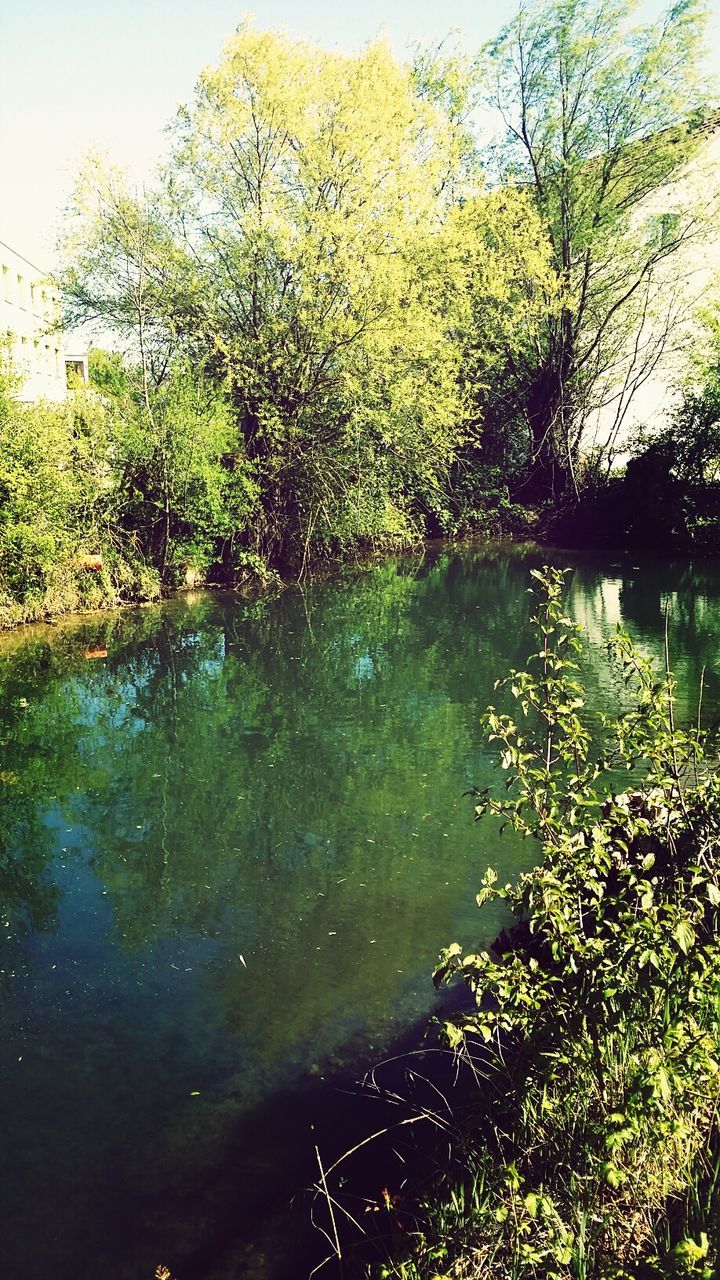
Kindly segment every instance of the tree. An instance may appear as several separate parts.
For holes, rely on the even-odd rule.
[[[618,487],[627,515],[631,517],[630,532],[638,540],[639,533],[653,545],[662,545],[669,541],[715,553],[720,545],[719,499],[720,495],[720,316],[716,308],[705,313],[704,331],[681,389],[682,393],[668,422],[661,430],[641,436],[636,445],[636,453],[628,462],[625,475]]]
[[[421,98],[410,71],[397,65],[382,42],[351,58],[242,26],[228,44],[219,65],[201,76],[194,105],[178,116],[174,157],[156,193],[133,195],[115,176],[92,165],[72,204],[76,233],[66,244],[67,267],[61,280],[69,323],[88,320],[108,326],[130,343],[139,371],[146,432],[158,441],[158,466],[166,470],[168,451],[155,406],[179,352],[229,400],[237,436],[224,461],[247,470],[260,498],[253,522],[236,531],[245,544],[269,558],[306,562],[310,549],[413,534],[421,512],[438,499],[461,412],[456,378],[458,358],[433,284],[443,266],[438,245],[459,143],[438,106]],[[165,563],[170,525],[169,484],[161,481],[163,517],[154,558]]]
[[[120,173],[91,156],[84,167],[75,196],[70,229],[65,242],[67,266],[61,276],[65,324],[91,323],[122,345],[123,352],[94,352],[90,379],[112,409],[113,476],[104,499],[107,517],[127,543],[151,563],[167,582],[201,574],[245,520],[254,503],[254,489],[245,469],[236,464],[232,425],[223,391],[204,375],[202,362],[196,358],[186,314],[194,304],[186,254],[178,242],[161,192],[132,193]]]
[[[492,155],[500,180],[530,189],[546,228],[563,291],[561,306],[550,310],[537,351],[525,354],[518,372],[525,390],[521,419],[526,434],[528,463],[525,492],[535,497],[560,497],[576,488],[580,446],[589,417],[621,393],[620,421],[629,397],[659,359],[677,300],[662,266],[699,229],[697,209],[679,208],[666,218],[659,193],[666,193],[702,135],[695,112],[702,106],[702,87],[697,74],[705,11],[701,0],[679,0],[658,25],[629,27],[635,0],[556,0],[550,5],[524,5],[486,51],[490,101],[500,114],[505,134]],[[656,324],[658,308],[665,313],[665,323]]]
[[[667,435],[676,470],[680,478],[699,488],[718,484],[720,480],[720,308],[716,307],[704,314],[705,342],[701,346],[691,367],[680,402],[676,408]]]
[[[151,501],[157,511],[150,551],[162,569],[170,558],[173,523],[170,472],[177,446],[168,438],[161,409],[179,361],[227,400],[235,434],[223,454],[223,467],[244,474],[258,501],[230,536],[223,534],[224,568],[232,575],[239,553],[306,567],[310,555],[463,527],[458,510],[465,502],[481,428],[498,370],[527,341],[537,342],[538,314],[556,292],[544,230],[526,194],[482,192],[468,121],[474,91],[467,67],[457,58],[428,53],[411,67],[399,66],[381,41],[350,58],[244,25],[228,43],[218,66],[202,73],[193,105],[178,114],[172,158],[155,192],[131,193],[116,174],[90,162],[73,202],[74,228],[62,281],[69,324],[86,319],[110,328],[127,347],[136,367],[140,433],[155,441]]]
[[[195,318],[215,367],[226,378],[237,419],[240,441],[261,486],[261,515],[253,530],[259,551],[306,559],[308,548],[411,532],[416,502],[431,502],[446,470],[459,409],[455,384],[456,358],[433,283],[441,264],[435,250],[448,202],[446,182],[455,165],[455,136],[438,106],[419,97],[409,71],[397,65],[383,42],[372,44],[356,58],[333,54],[243,25],[227,45],[219,66],[202,74],[194,107],[179,115],[171,195],[182,214],[182,234],[202,286],[203,310]]]

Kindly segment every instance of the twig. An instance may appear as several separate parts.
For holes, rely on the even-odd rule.
[[[697,725],[696,729],[698,742],[699,742],[701,730],[701,714],[703,698],[705,673],[706,669],[704,663],[701,670],[697,716]],[[699,783],[698,756],[696,748],[695,757],[695,771],[696,785],[700,784]]]
[[[420,1120],[429,1120],[438,1125],[438,1121],[431,1115],[421,1114],[421,1115],[410,1117],[398,1122],[397,1124],[390,1125],[370,1135],[340,1156],[327,1170],[327,1174],[332,1173],[340,1164],[367,1144],[399,1127],[413,1124]]]
[[[334,1214],[333,1203],[327,1187],[326,1177],[321,1158],[318,1146],[315,1144],[315,1151],[320,1173],[323,1191],[327,1200],[330,1219],[332,1228],[334,1244],[342,1275],[342,1253]]]

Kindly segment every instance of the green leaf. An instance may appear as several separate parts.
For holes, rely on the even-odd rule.
[[[695,929],[689,920],[680,920],[675,928],[673,935],[683,953],[687,956],[696,939]]]
[[[603,1164],[601,1172],[607,1185],[614,1189],[619,1188],[625,1180],[625,1176],[624,1172],[611,1163],[607,1162]]]

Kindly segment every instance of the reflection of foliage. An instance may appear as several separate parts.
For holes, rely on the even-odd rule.
[[[347,571],[344,581],[227,609],[220,598],[203,597],[82,625],[53,628],[51,645],[41,630],[30,646],[11,640],[2,669],[3,736],[9,769],[0,779],[6,831],[26,852],[21,862],[8,854],[8,867],[24,877],[48,839],[37,817],[52,797],[93,830],[96,867],[117,891],[116,918],[127,945],[142,946],[166,923],[220,935],[241,902],[260,938],[274,915],[273,936],[287,913],[274,901],[264,928],[256,917],[269,869],[324,874],[340,853],[355,847],[359,867],[388,815],[406,809],[419,757],[428,760],[430,777],[440,777],[444,761],[451,779],[445,801],[450,807],[457,784],[454,761],[473,748],[467,719],[480,704],[483,673],[470,674],[458,627],[477,635],[483,667],[521,652],[527,607],[514,560],[458,554],[389,563],[360,575]],[[714,634],[711,580],[688,568],[666,569],[662,598],[655,577],[645,570],[624,578],[621,601],[630,622],[659,641],[663,601],[672,594],[670,645],[684,655],[689,685],[696,685]],[[588,570],[577,577],[570,599],[589,618],[596,576]],[[109,663],[86,665],[81,655],[93,643],[110,649]],[[618,619],[598,616],[599,640]],[[199,868],[210,893],[197,894]],[[691,657],[699,633],[703,652]]]
[[[27,796],[12,796],[13,781],[3,777],[0,781],[0,821],[8,834],[0,848],[0,901],[2,905],[2,922],[9,930],[4,940],[33,931],[51,929],[55,925],[57,904],[59,896],[57,888],[41,879],[48,861],[48,849],[43,847],[34,818],[33,807]]]
[[[12,774],[2,785],[12,846],[7,863],[29,915],[32,891],[45,902],[50,891],[40,874],[50,849],[41,813],[51,805],[90,831],[93,865],[111,892],[116,927],[123,946],[138,951],[181,928],[225,947],[231,936],[266,953],[272,969],[283,950],[303,947],[309,963],[316,963],[313,928],[326,937],[335,924],[321,895],[338,864],[355,897],[357,918],[375,920],[369,936],[382,932],[389,899],[411,911],[407,879],[412,867],[446,859],[448,841],[441,835],[463,786],[479,780],[466,763],[478,750],[472,721],[487,695],[487,673],[522,652],[527,621],[522,558],[464,554],[408,559],[238,607],[231,598],[200,596],[89,623],[38,631],[30,646],[11,638],[2,670],[6,755]],[[633,605],[641,632],[659,632],[660,594],[651,573],[625,578],[623,607]],[[602,581],[589,569],[576,575],[571,601],[587,616]],[[302,1035],[304,973],[278,980]],[[670,638],[689,653],[695,620],[677,606]],[[707,644],[712,634],[709,581],[698,581]],[[427,821],[414,822],[408,797],[428,790]],[[356,956],[344,948],[337,956],[337,972],[353,984]],[[109,649],[108,663],[86,663],[82,655],[92,645]],[[244,1019],[243,993],[234,977],[226,993],[228,1012],[237,1000]],[[614,694],[600,683],[598,702]],[[604,618],[597,638],[616,620]],[[654,599],[640,606],[638,589]]]

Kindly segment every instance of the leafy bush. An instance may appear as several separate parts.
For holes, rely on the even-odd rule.
[[[445,949],[434,979],[441,984],[458,973],[474,994],[476,1012],[446,1024],[445,1034],[456,1051],[472,1059],[483,1080],[465,1125],[464,1172],[454,1178],[473,1191],[473,1211],[460,1219],[445,1188],[428,1212],[429,1228],[403,1275],[437,1275],[439,1248],[445,1270],[453,1276],[578,1278],[716,1274],[711,1256],[719,1245],[705,1160],[720,1097],[720,947],[717,940],[720,899],[720,780],[704,763],[701,734],[675,725],[673,676],[659,677],[621,631],[610,648],[631,696],[629,708],[604,724],[604,743],[598,752],[582,718],[583,694],[578,678],[581,629],[563,613],[561,571],[533,572],[540,586],[535,622],[540,643],[527,668],[497,683],[508,688],[519,709],[515,717],[490,707],[486,722],[507,776],[504,795],[478,794],[477,815],[495,814],[540,845],[542,860],[513,885],[499,886],[491,868],[484,876],[477,903],[503,898],[516,919],[488,951],[466,954],[457,942]],[[623,772],[631,780],[621,792],[617,782]]]

